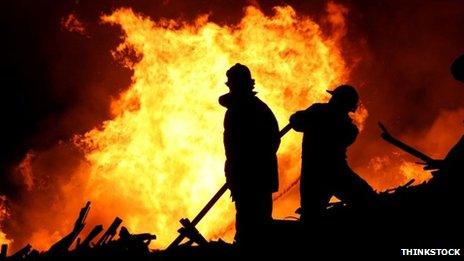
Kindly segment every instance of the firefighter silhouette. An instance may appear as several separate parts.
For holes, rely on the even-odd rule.
[[[280,143],[278,123],[273,113],[267,105],[257,97],[254,91],[254,81],[251,77],[250,70],[244,65],[237,63],[228,70],[226,74],[228,79],[226,83],[230,91],[219,98],[219,103],[227,109],[224,120],[224,143],[226,158],[225,169],[226,181],[231,193],[236,209],[236,232],[235,239],[236,243],[245,245],[265,233],[267,227],[272,220],[272,193],[278,191],[278,174],[276,153]]]
[[[332,91],[328,91],[332,96],[328,103],[317,103],[302,111],[298,111],[290,117],[290,123],[294,130],[303,133],[301,180],[300,187],[301,205],[300,214],[303,221],[313,214],[315,218],[324,212],[331,197],[335,196],[341,200],[353,206],[364,204],[375,197],[375,191],[348,166],[346,153],[347,149],[355,140],[359,131],[348,114],[357,110],[359,96],[354,87],[347,85],[341,85]]]

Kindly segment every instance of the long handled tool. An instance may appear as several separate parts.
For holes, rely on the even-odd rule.
[[[422,160],[426,163],[430,163],[434,161],[434,159],[427,155],[408,145],[392,136],[386,128],[380,121],[378,124],[380,128],[383,132],[382,131],[381,137],[386,141],[406,152],[411,155]]]
[[[187,235],[187,231],[196,231],[195,227],[200,221],[208,212],[222,196],[228,188],[227,183],[225,183],[218,191],[203,208],[195,217],[191,222],[188,218],[181,219],[180,222],[183,227],[178,230],[179,234],[177,238],[169,245],[167,249],[170,249],[179,245],[184,239]],[[288,132],[292,129],[292,125],[288,124],[279,132],[281,138]]]

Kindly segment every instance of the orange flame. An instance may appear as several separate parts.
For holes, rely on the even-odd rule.
[[[104,22],[121,26],[125,34],[124,40],[113,54],[134,70],[133,85],[111,106],[117,114],[113,120],[105,122],[102,128],[89,131],[78,143],[86,149],[86,157],[90,164],[90,178],[86,194],[93,201],[113,214],[124,213],[126,225],[133,229],[157,232],[159,246],[164,246],[175,236],[178,225],[175,221],[183,217],[193,217],[224,181],[223,171],[224,155],[222,143],[222,123],[224,111],[217,103],[217,98],[228,89],[224,86],[225,71],[237,61],[249,66],[256,81],[259,94],[273,109],[281,125],[285,124],[291,113],[312,103],[326,98],[325,90],[332,87],[346,79],[347,72],[334,39],[324,38],[318,25],[306,17],[299,17],[291,7],[276,7],[274,16],[268,18],[258,9],[250,6],[239,25],[221,27],[202,16],[192,24],[164,20],[155,22],[128,9],[119,9],[111,15],[102,17]],[[299,156],[300,138],[293,132],[284,141],[279,152],[286,164],[281,169],[283,187],[299,176]],[[198,227],[207,238],[233,221],[234,211],[229,199],[224,198]],[[127,59],[128,50],[135,51],[137,61]]]
[[[1,223],[2,225],[3,220],[7,218],[8,214],[7,210],[5,205],[6,197],[0,195],[0,245],[5,244],[11,244],[12,240],[8,239],[7,236],[2,230]]]
[[[341,56],[339,44],[345,33],[344,14],[348,11],[337,4],[329,4],[327,21],[333,26],[329,36],[323,34],[319,26],[308,17],[300,16],[290,7],[276,7],[274,15],[268,18],[256,7],[248,7],[240,23],[232,26],[221,26],[209,21],[207,16],[201,16],[192,23],[169,20],[153,21],[128,9],[120,9],[102,19],[106,23],[120,26],[124,33],[123,41],[113,52],[114,57],[133,70],[132,84],[110,107],[115,117],[82,136],[75,137],[73,142],[85,152],[85,162],[76,162],[75,158],[66,166],[54,167],[51,175],[58,177],[61,170],[73,173],[70,178],[58,181],[58,202],[52,203],[48,210],[53,209],[53,215],[41,209],[44,200],[37,199],[28,206],[36,227],[28,239],[35,248],[44,249],[71,227],[77,211],[86,200],[91,200],[93,207],[87,223],[88,228],[95,224],[107,224],[116,216],[120,216],[130,231],[155,233],[157,238],[155,247],[165,247],[175,236],[179,227],[177,220],[183,217],[193,217],[225,181],[223,167],[225,158],[222,140],[224,109],[217,104],[218,97],[227,91],[225,71],[237,61],[249,67],[255,80],[257,93],[273,110],[281,126],[285,125],[293,112],[303,109],[311,104],[328,98],[326,90],[346,81],[349,73]],[[291,131],[283,140],[279,150],[280,192],[284,191],[299,177],[300,167],[301,135]],[[233,225],[235,211],[228,196],[222,198],[198,226],[200,232],[212,240]],[[61,155],[54,162],[69,156],[70,144],[60,144],[50,153],[37,155],[32,161],[32,175],[50,170],[47,163],[53,155]],[[275,204],[274,217],[281,217],[293,212],[298,204],[297,197],[279,199]],[[354,119],[361,125],[368,113],[364,108]],[[295,194],[297,189],[288,192]]]

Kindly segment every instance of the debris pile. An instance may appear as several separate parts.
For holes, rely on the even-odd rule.
[[[319,254],[330,255],[348,254],[399,255],[402,248],[461,248],[464,243],[463,209],[464,194],[461,190],[464,186],[464,135],[443,160],[433,159],[393,137],[384,126],[380,125],[383,131],[382,136],[386,141],[423,160],[426,170],[432,170],[433,179],[418,185],[412,185],[414,180],[396,188],[379,193],[370,206],[356,207],[340,202],[329,205],[324,214],[304,220],[275,220],[266,235],[256,235],[256,244],[244,246],[218,241],[207,241],[195,227],[228,187],[223,187],[200,212],[192,221],[186,218],[180,220],[182,227],[179,231],[179,235],[166,250],[150,250],[149,245],[152,240],[156,240],[156,236],[148,233],[133,234],[125,227],[121,225],[123,220],[117,217],[103,234],[103,225],[96,225],[82,240],[79,236],[85,226],[85,222],[90,210],[91,202],[87,202],[80,212],[70,233],[54,244],[46,251],[40,252],[27,245],[15,253],[8,255],[8,245],[1,245],[0,260],[60,260],[92,258],[116,258],[121,259],[170,260],[182,258],[189,259],[230,259],[240,257],[249,253],[270,256],[284,253],[288,256],[311,256]]]

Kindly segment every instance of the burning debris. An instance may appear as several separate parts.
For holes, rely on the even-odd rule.
[[[7,253],[8,249],[6,244],[2,245],[0,260],[12,260],[31,259],[35,260],[40,259],[50,260],[72,258],[78,258],[102,256],[111,257],[121,256],[126,257],[141,257],[149,254],[150,252],[148,247],[151,241],[156,239],[156,236],[148,233],[138,234],[131,234],[126,227],[122,226],[119,230],[118,239],[114,239],[123,220],[117,216],[106,231],[101,235],[99,239],[95,241],[97,237],[103,230],[103,225],[98,225],[93,228],[83,240],[79,237],[86,224],[87,215],[89,214],[91,203],[87,202],[85,206],[81,209],[71,232],[54,244],[47,251],[40,251],[33,249],[30,243],[13,254],[7,257]]]
[[[460,190],[464,182],[462,175],[464,168],[464,137],[457,143],[443,160],[434,159],[392,136],[385,126],[379,122],[382,131],[381,137],[388,142],[423,161],[425,170],[432,170],[433,178],[429,181],[412,187],[413,180],[395,189],[376,194],[375,199],[370,201],[370,205],[345,202],[330,203],[321,214],[306,214],[304,221],[274,220],[268,228],[272,238],[264,237],[261,232],[255,232],[253,245],[230,245],[221,240],[215,242],[206,240],[198,230],[196,226],[228,188],[228,184],[224,185],[211,199],[195,218],[191,221],[187,218],[181,219],[182,228],[178,230],[179,235],[166,250],[151,251],[149,247],[150,241],[157,239],[155,235],[147,233],[131,234],[125,226],[120,227],[123,221],[117,216],[99,239],[95,240],[103,230],[103,225],[96,225],[82,241],[79,236],[85,226],[91,205],[90,201],[81,209],[72,229],[69,233],[45,251],[34,250],[30,244],[7,257],[7,244],[1,245],[0,260],[43,260],[95,258],[100,257],[108,258],[115,257],[127,259],[140,258],[162,260],[189,256],[230,258],[246,255],[254,255],[244,251],[268,248],[273,249],[259,255],[271,255],[286,251],[297,256],[308,255],[308,245],[319,251],[326,251],[330,240],[337,238],[341,242],[330,242],[330,248],[335,247],[347,253],[362,254],[367,253],[357,251],[353,244],[347,241],[355,232],[359,238],[357,243],[371,248],[369,254],[381,252],[385,255],[393,255],[399,249],[406,246],[423,247],[438,246],[445,247],[460,247],[463,242],[462,221],[464,217],[460,208],[463,196]],[[416,227],[411,227],[404,219],[417,221]],[[281,136],[285,135],[291,128],[287,126],[281,132]],[[397,234],[405,231],[409,232],[398,239]],[[377,235],[372,233],[372,227],[378,228]],[[428,216],[432,222],[422,218]],[[383,222],[381,228],[375,225]],[[302,214],[297,209],[296,214]]]
[[[114,100],[111,106],[112,118],[85,134],[75,136],[72,142],[62,142],[49,152],[29,151],[18,169],[27,196],[12,208],[15,219],[8,229],[16,236],[14,244],[30,243],[13,254],[8,253],[7,244],[1,246],[0,259],[49,259],[73,257],[163,257],[214,253],[224,256],[237,254],[236,246],[215,239],[227,237],[217,231],[233,227],[230,203],[218,200],[228,189],[224,186],[193,220],[181,219],[180,235],[164,250],[150,251],[149,245],[164,249],[175,236],[176,220],[181,217],[191,217],[222,182],[223,153],[219,143],[221,113],[214,104],[224,79],[218,76],[224,67],[236,61],[247,63],[256,74],[260,94],[276,112],[279,122],[287,122],[290,114],[308,103],[326,99],[325,89],[348,79],[350,70],[341,54],[340,44],[346,33],[344,17],[348,10],[330,2],[326,21],[332,26],[331,34],[324,34],[318,25],[308,17],[299,15],[292,7],[278,7],[270,17],[255,7],[247,8],[245,17],[236,25],[222,25],[210,22],[208,16],[201,16],[191,23],[163,19],[155,21],[127,8],[121,8],[101,18],[105,24],[121,27],[123,33],[122,42],[112,53],[114,58],[133,73],[131,85]],[[257,235],[256,243],[274,249],[303,252],[311,240],[320,240],[314,246],[347,248],[350,234],[363,234],[362,244],[411,243],[422,245],[436,244],[435,238],[447,238],[441,244],[461,243],[440,230],[451,231],[453,236],[463,235],[458,228],[462,218],[459,212],[461,179],[455,174],[461,171],[461,141],[456,145],[444,160],[436,160],[395,139],[384,129],[383,138],[423,160],[427,169],[435,169],[432,176],[420,176],[422,184],[412,185],[418,175],[412,169],[424,172],[412,162],[401,165],[410,181],[394,189],[379,194],[374,206],[358,208],[344,202],[329,205],[323,220],[316,220],[317,227],[304,226],[298,221],[274,220],[270,237]],[[298,183],[299,139],[294,135],[282,144],[279,155],[282,190],[275,200],[287,193]],[[61,19],[62,29],[87,36],[87,31],[75,13]],[[99,207],[89,219],[90,201],[80,212],[70,233],[65,232],[71,225],[75,209],[88,199]],[[352,117],[362,131],[368,112],[363,107]],[[384,167],[398,162],[379,159],[375,171],[382,171]],[[0,221],[8,215],[2,197],[0,203]],[[105,232],[101,223],[118,215]],[[11,243],[3,232],[8,230],[0,229],[0,242]],[[453,63],[452,71],[455,79],[463,79]],[[149,233],[133,234],[133,230],[157,232],[158,238]],[[408,231],[402,240],[396,240],[396,236]],[[340,237],[340,243],[332,243],[333,236]],[[206,213],[217,202],[216,208],[206,217]],[[18,225],[25,225],[19,235]],[[434,219],[432,225],[424,216]],[[406,220],[414,220],[413,228]],[[205,216],[208,222],[198,223]],[[293,208],[292,204],[281,209]]]
[[[313,255],[318,252],[326,254],[328,249],[336,248],[346,254],[368,254],[397,255],[400,248],[411,247],[462,247],[463,239],[462,220],[464,220],[461,204],[463,199],[461,189],[463,182],[462,172],[464,168],[464,138],[457,143],[443,160],[433,159],[392,136],[384,126],[380,124],[383,138],[390,143],[424,161],[426,165],[425,169],[433,170],[433,179],[419,185],[411,186],[414,180],[394,189],[379,193],[373,205],[361,208],[341,202],[332,203],[327,207],[322,219],[317,223],[286,220],[274,220],[270,230],[273,238],[266,238],[256,235],[254,249],[260,249],[261,244],[269,248],[266,253],[260,253],[261,257],[285,252],[294,257]],[[187,218],[179,220],[183,227],[179,231],[180,235],[170,245],[166,250],[151,251],[148,246],[152,240],[156,240],[156,236],[148,233],[132,234],[123,226],[119,229],[123,221],[117,216],[106,231],[102,234],[103,229],[102,225],[95,226],[82,241],[79,235],[85,226],[91,205],[90,201],[81,209],[71,232],[54,244],[46,251],[34,250],[30,244],[7,257],[7,244],[1,245],[0,260],[56,260],[92,258],[110,258],[164,260],[191,257],[210,259],[215,258],[224,258],[229,259],[245,255],[253,256],[257,253],[240,252],[244,250],[223,241],[209,241],[204,238],[195,226],[208,212],[225,190],[223,186],[191,223]],[[357,242],[344,241],[351,237],[353,233],[357,233]],[[411,228],[409,220],[415,220],[416,224]],[[363,245],[362,251],[354,246]],[[334,237],[341,241],[333,242]],[[313,249],[308,252],[308,246]],[[400,239],[397,234],[402,234]]]

